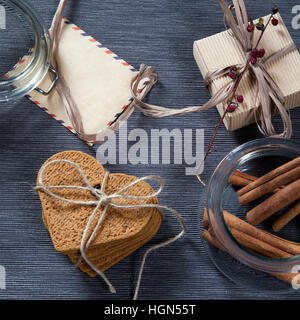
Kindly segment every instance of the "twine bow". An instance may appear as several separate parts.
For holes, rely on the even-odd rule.
[[[162,215],[162,210],[167,210],[174,214],[181,225],[182,231],[169,239],[158,244],[154,245],[147,249],[143,257],[139,272],[139,274],[134,296],[134,300],[137,299],[144,267],[146,259],[149,253],[154,250],[162,247],[174,242],[184,235],[186,228],[183,220],[177,211],[167,206],[156,204],[144,204],[124,205],[116,203],[112,200],[117,199],[137,199],[135,200],[151,199],[157,196],[162,192],[164,184],[161,177],[153,175],[140,178],[129,184],[115,193],[109,195],[104,192],[110,172],[106,172],[100,189],[94,188],[81,168],[78,164],[68,160],[62,159],[50,161],[42,168],[38,179],[39,185],[34,189],[38,191],[41,190],[49,195],[49,196],[64,202],[79,205],[96,206],[89,218],[86,226],[83,232],[80,245],[80,250],[81,256],[77,264],[78,267],[82,259],[99,275],[100,275],[108,286],[111,293],[116,293],[115,289],[104,273],[95,266],[87,257],[86,253],[100,227],[104,220],[109,207],[128,209],[145,208],[157,208]],[[47,168],[56,163],[67,163],[75,167],[81,175],[86,186],[66,185],[45,186],[43,180],[44,175]],[[123,193],[135,185],[145,180],[153,180],[159,182],[159,189],[151,194],[150,195],[142,196],[127,195]],[[88,190],[95,198],[95,200],[85,201],[73,200],[66,198],[60,196],[51,191],[53,189],[65,189]],[[88,238],[87,236],[96,215],[101,207],[102,211],[90,236]]]

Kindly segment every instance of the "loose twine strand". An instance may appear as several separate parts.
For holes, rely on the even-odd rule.
[[[115,193],[107,195],[104,191],[109,176],[109,172],[106,172],[100,189],[94,188],[82,169],[77,163],[63,159],[57,159],[49,162],[42,168],[38,179],[39,185],[34,189],[37,191],[41,191],[58,200],[72,204],[81,205],[95,206],[95,208],[90,216],[83,232],[80,244],[80,253],[81,255],[76,265],[79,266],[82,259],[100,276],[108,286],[111,293],[116,293],[116,290],[104,273],[95,266],[87,257],[87,252],[89,247],[94,239],[95,235],[104,221],[108,208],[111,207],[123,209],[150,208],[157,208],[162,216],[162,210],[166,210],[175,215],[182,228],[181,232],[167,240],[155,245],[154,245],[147,249],[143,257],[139,271],[138,279],[133,300],[137,299],[142,278],[142,275],[146,259],[150,252],[157,249],[168,245],[174,242],[183,236],[186,232],[186,228],[183,219],[177,211],[167,206],[156,204],[145,204],[123,205],[113,202],[114,199],[133,199],[137,200],[152,199],[157,196],[163,191],[164,183],[161,177],[156,175],[151,175],[140,178],[129,184]],[[86,186],[67,185],[45,186],[43,179],[46,171],[48,167],[57,163],[67,163],[70,165],[75,167],[81,175]],[[151,194],[150,195],[140,196],[128,195],[122,194],[135,185],[143,181],[147,181],[152,180],[159,182],[159,189]],[[53,189],[64,189],[87,190],[93,195],[95,196],[96,200],[86,201],[72,200],[58,195],[51,191]],[[95,226],[91,233],[90,237],[87,236],[96,215],[100,208],[103,208]]]

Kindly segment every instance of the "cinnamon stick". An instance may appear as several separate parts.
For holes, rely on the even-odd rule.
[[[269,217],[286,206],[300,198],[300,178],[284,188],[280,190],[258,205],[248,212],[246,217],[247,217],[248,222],[252,224],[252,225],[256,225],[262,222]]]
[[[246,222],[240,219],[234,215],[224,210],[223,212],[225,221],[229,228],[233,228],[242,232],[259,240],[267,243],[274,247],[291,254],[296,255],[300,254],[300,244],[298,243],[287,240],[257,228]],[[208,216],[206,208],[204,209],[203,220],[203,224],[207,230],[209,226]]]
[[[203,225],[204,229],[208,229],[209,227],[209,221],[208,217],[207,210],[208,209],[204,208],[203,217]]]
[[[300,201],[297,201],[294,205],[285,212],[274,221],[272,225],[273,230],[276,232],[280,231],[281,229],[300,213]]]
[[[207,242],[223,251],[225,251],[225,250],[217,239],[211,234],[210,234],[208,230],[204,230],[202,235],[204,240]],[[269,273],[270,275],[275,277],[280,280],[284,281],[291,284],[294,278],[294,277],[298,275],[298,273]],[[298,284],[300,284],[300,282],[298,279]]]
[[[300,201],[298,202],[297,202],[278,218],[274,221],[272,227],[275,232],[278,232],[294,218],[298,215],[300,214]],[[240,171],[239,170],[235,170],[229,179],[229,183],[234,185],[237,186],[241,186],[246,185],[257,179],[256,177]],[[274,193],[278,191],[284,187],[285,186],[281,186],[273,191]]]
[[[273,170],[261,177],[254,181],[250,184],[238,191],[238,193],[240,196],[267,182],[277,177],[278,176],[283,174],[299,166],[300,166],[300,156],[296,158]]]
[[[256,177],[251,175],[245,172],[243,172],[239,170],[235,170],[235,174],[241,177],[250,181],[254,181],[258,178]]]
[[[273,191],[277,188],[286,184],[292,181],[294,181],[300,178],[300,166],[297,167],[278,176],[260,185],[246,193],[243,193],[239,198],[239,202],[244,205],[261,197]],[[255,180],[253,183],[257,181],[260,179]],[[248,186],[252,184],[251,182]],[[243,187],[241,190],[244,189]]]
[[[272,258],[289,258],[294,256],[269,244],[268,243],[255,238],[239,230],[232,228],[230,228],[230,232],[239,243],[244,247],[264,256],[266,256]]]
[[[247,185],[256,179],[257,178],[245,173],[238,170],[235,170],[229,178],[228,182],[233,185],[237,186],[242,187]]]
[[[221,245],[219,241],[207,230],[205,229],[202,234],[202,236],[206,242],[207,242],[220,249],[220,250],[224,250]]]
[[[258,179],[257,177],[251,175],[244,172],[238,171],[240,170],[235,170],[230,177],[228,181],[231,184],[235,186],[241,187],[245,186]],[[281,186],[273,191],[273,192],[277,192],[279,189],[284,187],[285,186]]]

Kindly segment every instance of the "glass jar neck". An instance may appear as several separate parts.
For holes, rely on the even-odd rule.
[[[2,102],[19,99],[27,94],[35,88],[42,80],[48,71],[50,63],[51,47],[50,37],[48,31],[44,26],[42,20],[32,8],[22,1],[18,0],[8,0],[4,3],[12,10],[8,10],[7,14],[11,14],[20,15],[25,22],[32,28],[32,32],[34,36],[34,48],[29,48],[29,53],[16,62],[15,67],[4,76],[0,81],[0,102]]]

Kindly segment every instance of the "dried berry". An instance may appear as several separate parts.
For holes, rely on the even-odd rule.
[[[262,31],[264,28],[264,24],[257,24],[256,27],[258,30]]]
[[[253,49],[251,53],[252,57],[257,58],[259,57],[259,53],[258,49]]]
[[[248,25],[247,29],[249,33],[250,32],[254,32],[254,25],[250,25],[252,24]]]
[[[231,113],[235,111],[237,107],[237,105],[236,104],[232,102],[233,103],[230,103],[227,107],[227,112]]]
[[[259,53],[259,57],[262,58],[264,57],[265,53],[265,49],[261,49],[257,52]]]
[[[257,62],[257,58],[256,58],[253,56],[251,56],[250,61],[253,65],[254,64]]]
[[[272,14],[277,14],[279,10],[277,5],[275,5],[272,9]]]
[[[231,71],[231,72],[228,73],[229,77],[233,79],[236,79],[238,75],[236,72]]]
[[[273,17],[271,21],[274,26],[277,26],[279,22],[278,19],[274,18]]]
[[[238,95],[236,98],[239,103],[243,103],[244,99],[243,95]]]

